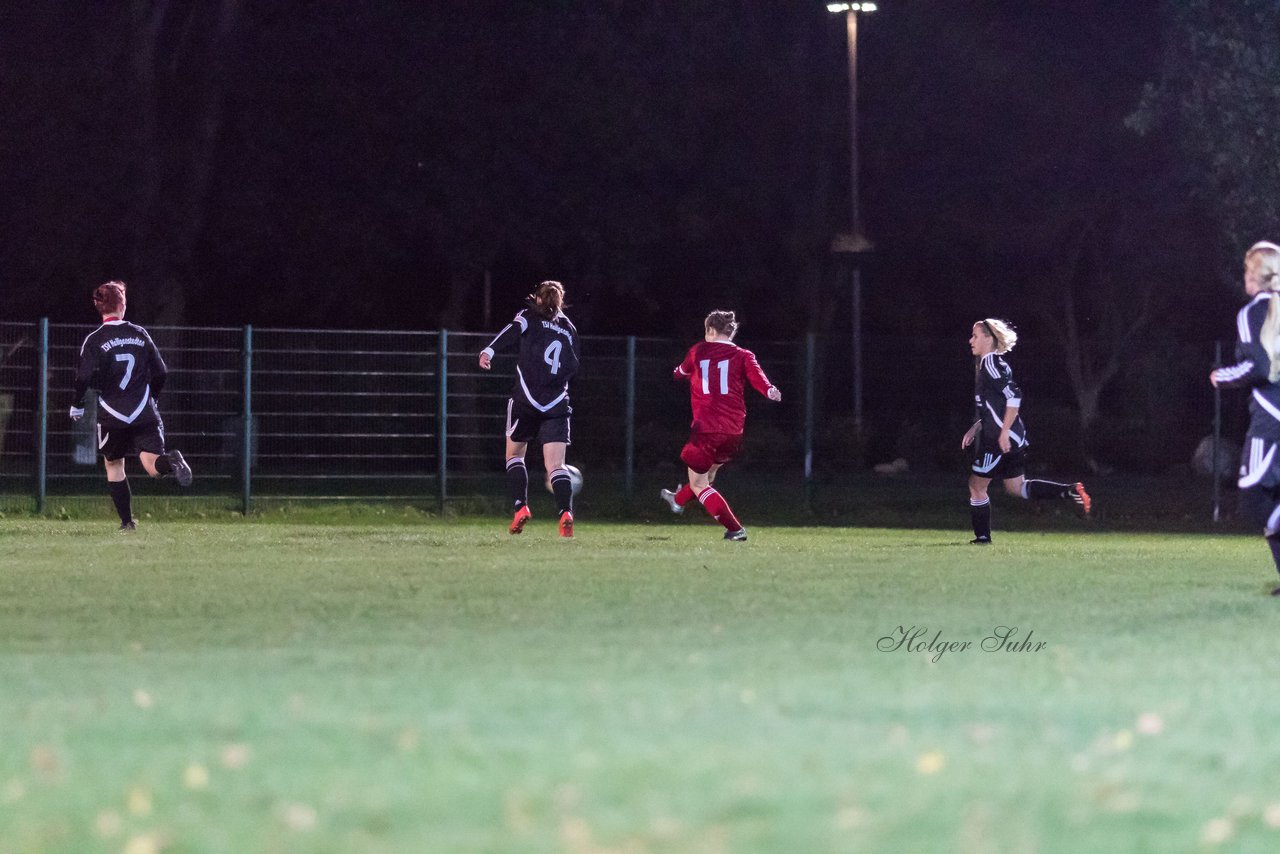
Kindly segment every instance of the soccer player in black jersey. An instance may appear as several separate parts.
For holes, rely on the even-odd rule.
[[[580,353],[577,330],[563,311],[565,292],[562,283],[544,280],[528,298],[529,307],[519,311],[479,355],[479,366],[487,371],[496,352],[519,346],[515,383],[507,407],[506,434],[506,467],[514,510],[509,532],[518,535],[532,516],[528,506],[528,476],[525,458],[528,442],[536,438],[542,443],[544,463],[557,504],[560,537],[573,537],[572,488],[570,474],[565,468],[566,449],[570,442],[570,416],[569,383],[579,367]]]
[[[75,422],[84,416],[84,401],[89,388],[98,392],[96,433],[98,448],[104,459],[110,493],[121,520],[121,531],[137,529],[131,513],[131,494],[125,471],[125,456],[137,456],[151,477],[173,476],[181,486],[189,486],[194,475],[179,450],[165,450],[164,430],[155,399],[166,382],[167,367],[145,328],[124,320],[127,292],[123,282],[110,281],[99,286],[93,293],[94,304],[103,319],[101,325],[84,339],[75,381],[75,397],[69,413]]]
[[[974,323],[969,344],[975,360],[975,422],[962,439],[962,449],[976,443],[976,454],[969,481],[971,515],[975,538],[973,544],[982,545],[991,543],[991,510],[988,488],[993,479],[1002,479],[1007,493],[1026,499],[1070,499],[1080,505],[1086,515],[1091,511],[1091,500],[1081,483],[1064,483],[1025,479],[1025,456],[1029,442],[1020,414],[1022,394],[1003,355],[1015,346],[1018,334],[1006,321],[990,318]]]
[[[1236,364],[1211,371],[1210,380],[1213,386],[1251,388],[1250,421],[1242,451],[1239,481],[1241,510],[1260,526],[1271,550],[1276,567],[1280,572],[1280,451],[1276,450],[1280,442],[1280,294],[1280,246],[1263,240],[1251,247],[1244,257],[1244,289],[1250,300],[1237,314]],[[1280,595],[1280,587],[1275,587],[1271,595]]]

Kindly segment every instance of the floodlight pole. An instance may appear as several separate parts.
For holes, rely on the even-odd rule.
[[[846,241],[842,241],[841,250],[850,254],[851,268],[851,305],[853,386],[852,390],[854,424],[859,437],[863,435],[863,360],[861,254],[871,247],[863,235],[860,214],[860,172],[858,134],[858,106],[857,42],[859,13],[875,12],[878,6],[874,2],[828,3],[828,12],[845,14],[847,41],[850,138],[850,230]]]
[[[856,239],[861,233],[859,189],[858,107],[857,40],[858,11],[852,3],[845,13],[846,22],[849,93],[850,145],[850,217],[851,235]]]
[[[857,29],[858,13],[851,9],[846,14],[850,108],[850,213],[851,233],[856,241],[861,232],[859,197],[860,193],[858,145],[857,80]],[[860,438],[864,435],[863,394],[862,290],[860,263],[855,258],[851,274],[851,307],[853,378],[853,404],[854,426]]]

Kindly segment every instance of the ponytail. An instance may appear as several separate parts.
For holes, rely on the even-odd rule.
[[[994,340],[994,353],[1003,354],[1012,350],[1016,344],[1018,337],[1016,330],[1008,321],[996,318],[988,318],[978,322]]]
[[[540,283],[534,293],[527,296],[527,302],[532,309],[540,315],[549,320],[553,320],[563,309],[565,292],[563,285],[559,281],[548,280]]]

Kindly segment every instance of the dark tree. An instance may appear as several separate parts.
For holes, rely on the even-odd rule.
[[[1280,215],[1280,84],[1280,5],[1272,0],[1238,0],[1229,4],[1197,0],[1168,5],[1165,58],[1159,79],[1147,85],[1141,103],[1128,120],[1129,127],[1146,136],[1171,135],[1177,139],[1185,156],[1184,177],[1195,196],[1212,211],[1220,227],[1224,277],[1235,287],[1239,279],[1238,260],[1244,249],[1261,238],[1276,239]]]

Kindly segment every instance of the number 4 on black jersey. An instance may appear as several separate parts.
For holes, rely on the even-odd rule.
[[[580,352],[576,328],[563,312],[558,312],[554,319],[547,319],[530,309],[521,309],[484,350],[490,355],[511,348],[518,339],[519,349],[512,398],[547,417],[570,414],[568,385],[580,365]]]

